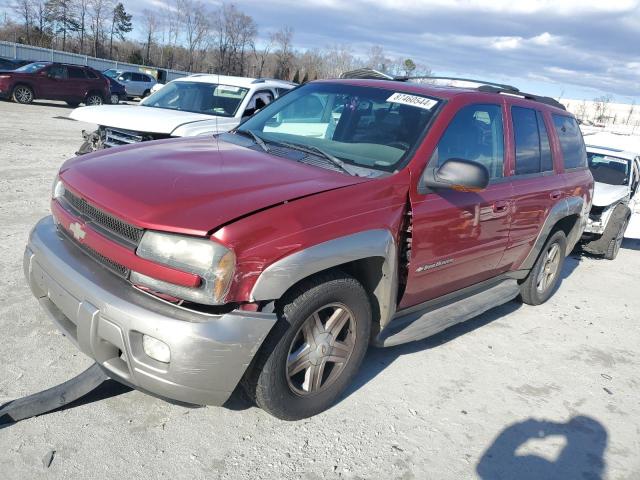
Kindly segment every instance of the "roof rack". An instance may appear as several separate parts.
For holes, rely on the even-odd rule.
[[[340,79],[368,79],[391,80],[396,80],[397,78],[393,76],[384,73],[373,69],[367,68],[363,68],[345,72],[340,75]]]
[[[519,89],[513,86],[505,84],[488,81],[473,79],[457,77],[439,76],[399,76],[393,78],[399,81],[424,80],[440,80],[461,81],[465,82],[478,84],[482,87],[483,86],[487,86],[496,87],[503,90],[513,92],[519,92]]]
[[[346,79],[368,79],[391,80],[405,82],[413,80],[443,80],[458,81],[479,84],[475,89],[482,92],[503,94],[515,96],[535,101],[561,109],[566,111],[566,107],[563,104],[551,97],[536,95],[523,92],[511,85],[481,80],[460,77],[438,76],[393,76],[368,68],[364,68],[343,73],[339,78]]]

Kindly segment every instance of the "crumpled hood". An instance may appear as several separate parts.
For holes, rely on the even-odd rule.
[[[595,181],[594,185],[593,206],[606,207],[626,197],[629,193],[629,187],[622,185],[612,185]]]
[[[203,121],[215,121],[216,117],[210,115],[135,105],[101,105],[75,108],[69,115],[70,118],[80,121],[110,127],[141,132],[164,134],[170,135],[176,128],[189,123]],[[221,124],[230,119],[218,117]]]
[[[197,235],[202,235],[237,218],[284,202],[324,191],[364,182],[366,178],[356,177],[278,157],[207,137],[188,137],[184,138],[139,143],[135,145],[103,150],[68,160],[62,167],[60,176],[68,187],[94,205],[132,224],[145,228]]]

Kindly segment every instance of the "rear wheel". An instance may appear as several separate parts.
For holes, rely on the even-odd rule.
[[[330,273],[317,276],[303,282],[283,297],[278,306],[278,322],[261,348],[254,365],[243,382],[245,390],[258,406],[276,417],[287,420],[295,420],[312,416],[329,408],[351,382],[363,359],[369,343],[371,316],[371,310],[367,293],[358,281],[345,273]]]
[[[101,95],[96,93],[92,93],[88,95],[87,96],[85,100],[85,105],[90,106],[102,105],[103,103],[103,99]]]
[[[150,90],[145,90],[142,96],[142,98],[145,98],[150,95]]]
[[[29,87],[25,85],[19,85],[14,88],[12,95],[13,100],[18,103],[25,104],[29,104],[33,102],[34,98],[34,94],[33,90]]]
[[[564,262],[567,242],[564,232],[560,231],[556,231],[547,241],[544,247],[532,269],[525,281],[521,285],[521,297],[523,302],[530,305],[538,305],[547,301],[553,293],[558,283]]]

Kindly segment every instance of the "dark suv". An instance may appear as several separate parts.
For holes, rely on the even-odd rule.
[[[386,346],[422,339],[517,297],[531,306],[547,301],[560,280],[564,260],[583,233],[590,208],[594,184],[577,120],[553,99],[526,94],[508,86],[482,85],[478,89],[445,87],[395,80],[351,80],[309,82],[266,106],[230,133],[146,142],[87,154],[65,162],[54,185],[51,203],[53,215],[42,219],[31,232],[23,267],[32,290],[58,327],[112,378],[154,394],[189,403],[221,405],[240,383],[258,405],[279,418],[299,419],[327,409],[353,380],[369,345]]]
[[[109,101],[111,95],[109,83],[103,75],[90,67],[66,64],[46,62],[35,62],[23,66],[13,71],[0,73],[0,98],[10,98],[19,103],[27,104],[36,99],[57,100],[62,100],[75,107],[81,103],[88,105],[98,105]]]

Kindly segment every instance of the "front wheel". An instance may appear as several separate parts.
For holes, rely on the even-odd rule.
[[[110,103],[116,105],[114,104],[119,104],[120,99],[118,94],[111,94],[110,97]]]
[[[619,225],[618,230],[615,237],[611,239],[604,254],[604,258],[608,260],[614,260],[618,254],[624,239],[624,235],[628,225],[629,221],[629,217],[626,217]]]
[[[359,281],[344,273],[336,272],[316,276],[306,280],[286,294],[277,306],[278,322],[262,346],[253,367],[246,376],[242,386],[259,407],[278,418],[286,420],[296,420],[316,415],[332,406],[352,380],[361,365],[368,346],[371,326],[371,309],[367,293]]]
[[[567,239],[563,231],[556,231],[547,241],[537,260],[525,281],[521,285],[521,297],[523,302],[530,305],[539,305],[547,301],[553,293],[559,281],[566,254]]]

